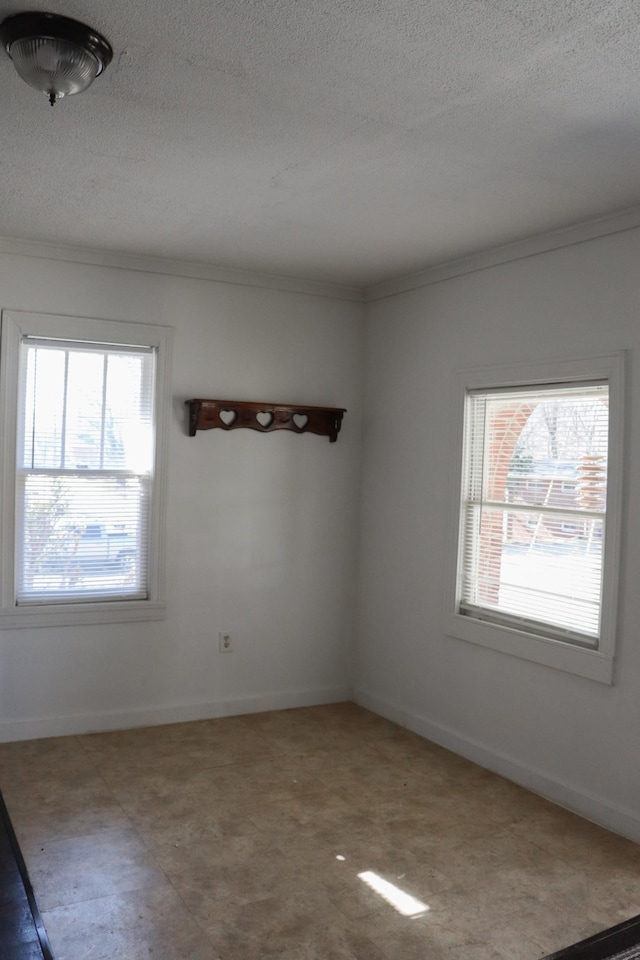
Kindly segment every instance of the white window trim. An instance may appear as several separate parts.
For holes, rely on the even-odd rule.
[[[2,312],[2,338],[0,346],[0,487],[0,629],[20,627],[47,627],[79,624],[108,623],[164,619],[166,609],[164,594],[167,445],[169,410],[169,381],[172,329],[168,327],[118,321],[90,319],[6,310]],[[15,602],[16,461],[19,360],[20,343],[24,335],[89,342],[143,345],[156,348],[155,449],[154,484],[150,514],[149,591],[148,599],[72,602],[18,607]]]
[[[458,373],[453,384],[452,409],[456,428],[452,436],[452,488],[453,492],[449,573],[445,615],[445,631],[448,635],[500,652],[608,684],[613,684],[619,573],[624,441],[624,353],[596,357],[522,364],[465,370]],[[607,491],[607,516],[604,547],[606,560],[603,571],[601,635],[597,651],[505,626],[479,620],[457,613],[459,574],[458,546],[460,537],[465,401],[469,390],[600,380],[609,381],[609,461]]]

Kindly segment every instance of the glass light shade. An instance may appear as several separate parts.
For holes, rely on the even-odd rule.
[[[15,40],[11,45],[10,53],[16,69],[24,81],[37,90],[56,100],[66,96],[75,94],[88,88],[100,71],[101,65],[98,59],[89,51],[77,44],[60,38],[36,37]]]

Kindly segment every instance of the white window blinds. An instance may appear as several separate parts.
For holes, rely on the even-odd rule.
[[[16,492],[16,602],[22,604],[119,599],[142,599],[148,596],[148,531],[154,455],[154,406],[155,350],[151,348],[24,338],[21,345]]]
[[[607,382],[592,382],[562,386],[470,391],[467,397],[465,424],[465,461],[459,561],[459,613],[597,649],[600,632],[606,511],[609,415]]]

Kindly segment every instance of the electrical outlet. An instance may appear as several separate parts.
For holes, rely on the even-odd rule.
[[[219,648],[221,653],[230,652],[233,650],[233,643],[231,634],[227,632],[219,632]]]

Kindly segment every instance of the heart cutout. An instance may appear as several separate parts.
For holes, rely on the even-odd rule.
[[[273,423],[274,417],[273,413],[268,411],[261,411],[256,414],[256,419],[259,424],[264,428],[268,428]]]
[[[237,417],[236,411],[230,410],[220,410],[219,415],[220,419],[225,426],[231,426],[235,421]]]
[[[292,418],[295,425],[298,430],[303,430],[307,426],[309,419],[308,415],[305,414],[295,413]]]

